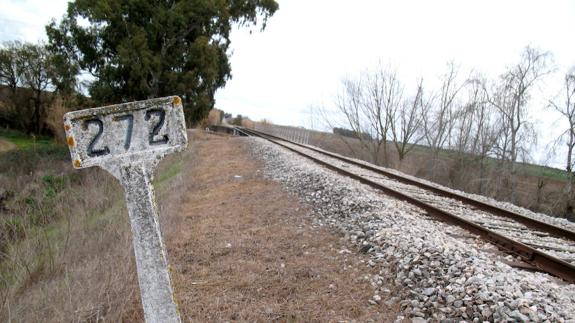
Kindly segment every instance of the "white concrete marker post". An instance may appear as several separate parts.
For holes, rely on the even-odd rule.
[[[74,167],[78,169],[94,166],[98,166],[106,170],[119,180],[124,189],[131,225],[138,277],[145,318],[146,322],[170,323],[180,321],[171,286],[165,248],[162,240],[152,184],[153,170],[160,160],[168,154],[184,150],[187,145],[187,136],[181,99],[176,96],[149,100],[71,112],[64,115],[64,125]]]

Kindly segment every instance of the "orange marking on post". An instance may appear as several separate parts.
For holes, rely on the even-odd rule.
[[[78,168],[81,166],[81,161],[77,159],[77,160],[74,161],[74,166]]]
[[[65,131],[71,130],[69,129],[71,128],[70,125],[67,124],[65,125],[64,126]]]
[[[175,98],[174,96],[173,102],[175,105],[179,105],[181,104],[181,100],[180,97],[176,96]]]
[[[72,147],[75,145],[75,142],[73,137],[67,137],[67,144]]]

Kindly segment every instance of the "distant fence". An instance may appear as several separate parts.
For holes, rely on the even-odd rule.
[[[271,135],[302,144],[309,145],[311,131],[307,129],[298,127],[275,125],[266,123],[262,123],[256,122],[254,125],[254,130],[267,134]]]

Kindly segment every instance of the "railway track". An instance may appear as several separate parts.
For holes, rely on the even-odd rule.
[[[519,257],[535,269],[549,273],[561,278],[570,283],[575,283],[575,232],[519,214],[458,194],[348,158],[313,147],[292,142],[282,138],[244,128],[236,128],[237,131],[249,136],[254,136],[262,138],[296,153],[338,173],[355,179],[384,193],[419,207],[429,215],[449,223],[457,225],[477,235],[507,252]]]

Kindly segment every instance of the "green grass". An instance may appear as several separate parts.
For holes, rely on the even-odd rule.
[[[54,163],[65,162],[71,164],[70,159],[70,155],[67,147],[58,145],[45,145],[37,147],[36,149],[15,149],[8,152],[0,153],[0,173],[13,174],[16,176],[23,175],[36,171],[38,168],[38,164],[51,165]]]
[[[65,198],[59,199],[58,197],[71,195],[83,190],[77,187],[73,177],[79,175],[73,173],[62,175],[44,175],[37,179],[40,189],[34,197],[30,196],[25,198],[28,209],[21,209],[22,215],[14,219],[10,218],[0,219],[0,223],[15,220],[19,220],[25,233],[10,241],[3,252],[14,257],[13,255],[20,250],[27,250],[27,245],[35,245],[40,251],[30,251],[30,254],[22,259],[25,266],[9,261],[0,261],[0,290],[14,284],[21,284],[27,275],[25,271],[46,266],[50,266],[61,261],[56,255],[61,255],[65,246],[72,247],[68,241],[68,224],[69,218],[56,214],[52,214],[51,221],[35,221],[34,217],[38,214],[47,215],[55,211],[54,201],[59,203],[66,202]],[[81,210],[80,227],[87,232],[98,231],[110,231],[124,222],[127,215],[123,195],[113,189],[112,198],[104,209]],[[167,159],[160,167],[157,178],[153,183],[158,190],[158,195],[163,195],[167,189],[166,185],[176,178],[181,171],[184,161],[181,157],[173,157]],[[26,150],[17,150],[15,154],[28,159],[39,155],[46,158],[45,154]],[[100,176],[112,176],[101,171]],[[14,223],[11,227],[19,227],[20,223]],[[14,159],[11,163],[17,163]]]
[[[5,129],[0,129],[0,137],[5,139],[14,144],[20,149],[25,149],[23,150],[32,149],[38,149],[55,146],[55,144],[53,139],[49,137],[36,137],[29,136],[21,132],[15,130]]]
[[[62,252],[62,248],[67,244],[67,237],[70,233],[68,230],[68,220],[62,217],[45,225],[35,225],[27,226],[25,235],[22,239],[14,241],[8,247],[7,254],[12,254],[20,250],[26,250],[25,244],[35,244],[44,251],[34,253],[31,257],[27,258],[27,265],[31,267],[43,266],[47,263],[54,263],[56,255]],[[119,225],[118,222],[122,220],[122,204],[123,200],[118,197],[104,212],[94,211],[86,215],[82,218],[84,225],[81,227],[85,230],[101,230],[102,227],[113,227]],[[17,264],[9,262],[0,262],[0,287],[5,288],[10,285],[16,283],[19,279],[26,274],[22,271],[25,269]]]
[[[518,167],[519,172],[527,175],[534,176],[545,177],[560,181],[569,181],[569,176],[567,171],[560,169],[544,166],[535,165],[531,164],[519,164]]]
[[[518,162],[516,164],[517,173],[522,175],[547,178],[558,181],[569,181],[569,176],[567,171],[560,169],[547,166],[526,163]],[[500,167],[501,161],[491,158],[486,158],[487,166],[495,168]]]
[[[167,161],[167,165],[161,165],[158,170],[159,175],[154,180],[154,185],[161,186],[167,181],[170,180],[180,173],[182,167],[183,161],[181,158],[177,158],[177,155]]]
[[[569,181],[569,176],[566,170],[551,167],[533,164],[517,162],[516,165],[518,173],[529,176],[543,177],[559,181]],[[443,159],[451,159],[457,157],[457,152],[446,149],[441,149],[439,152],[439,157]],[[500,161],[494,158],[488,157],[486,163],[488,167],[499,167]],[[430,148],[422,145],[416,145],[414,151],[421,153],[432,153]],[[466,153],[467,158],[473,159],[475,156]]]

